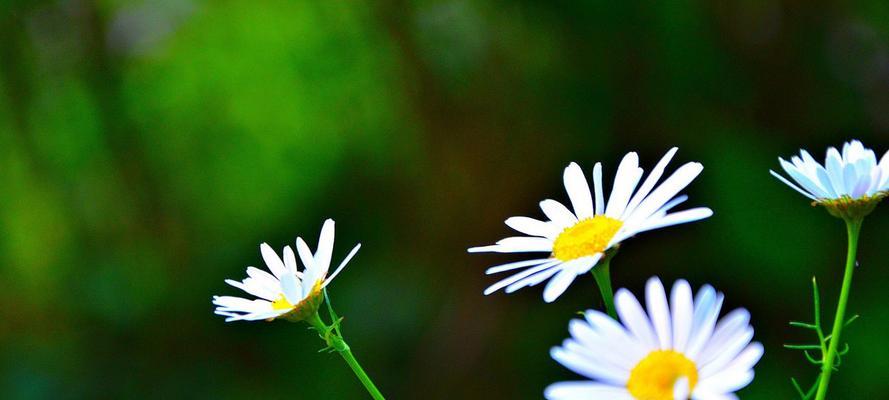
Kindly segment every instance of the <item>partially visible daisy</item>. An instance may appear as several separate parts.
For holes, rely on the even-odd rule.
[[[686,195],[677,196],[704,168],[697,162],[686,163],[662,183],[657,185],[667,165],[678,149],[673,147],[656,165],[647,178],[637,187],[643,175],[643,169],[639,167],[638,155],[634,152],[626,154],[619,165],[607,204],[604,195],[601,163],[596,163],[593,170],[594,195],[582,170],[576,163],[571,163],[564,171],[564,184],[572,205],[573,211],[556,200],[544,200],[539,204],[547,219],[543,221],[527,217],[512,217],[505,221],[508,226],[525,235],[502,239],[494,245],[470,248],[468,252],[496,252],[503,253],[536,252],[548,253],[547,257],[515,262],[490,268],[485,273],[490,274],[522,269],[522,271],[487,288],[486,295],[504,288],[507,293],[549,280],[543,294],[545,302],[552,302],[562,294],[577,276],[590,271],[603,257],[605,252],[637,233],[706,218],[712,215],[712,210],[703,207],[672,213],[667,212],[687,199]]]
[[[800,150],[800,156],[793,156],[789,162],[779,157],[780,165],[794,182],[771,170],[771,174],[817,204],[826,206],[831,213],[841,217],[849,216],[853,217],[866,215],[886,195],[889,188],[889,152],[885,153],[878,164],[876,155],[873,150],[864,147],[859,140],[844,143],[842,153],[832,146],[828,149],[824,165],[815,160],[806,150]]]
[[[248,277],[242,281],[226,280],[225,282],[248,293],[258,299],[248,299],[230,296],[214,296],[213,304],[217,306],[214,313],[227,317],[225,321],[246,320],[272,320],[278,318],[285,318],[293,320],[302,320],[315,313],[322,299],[321,292],[347,264],[360,248],[360,244],[356,245],[330,276],[327,275],[331,261],[334,242],[334,221],[328,218],[323,224],[317,249],[314,255],[301,237],[296,238],[296,248],[305,269],[298,271],[295,253],[289,245],[283,249],[283,259],[265,242],[260,247],[262,256],[271,274],[263,270],[251,266],[247,268]]]
[[[569,325],[570,338],[565,340],[562,346],[553,348],[551,354],[555,361],[590,380],[558,382],[546,388],[545,397],[551,400],[611,399],[618,400],[697,400],[738,399],[733,393],[749,384],[754,378],[753,367],[763,355],[763,346],[756,342],[751,343],[754,332],[749,324],[750,316],[745,309],[736,309],[717,322],[724,296],[707,284],[693,297],[689,283],[680,279],[673,286],[669,303],[662,282],[656,277],[649,280],[646,287],[647,314],[634,295],[625,289],[619,290],[615,297],[620,323],[599,311],[587,310],[584,320],[573,319]]]

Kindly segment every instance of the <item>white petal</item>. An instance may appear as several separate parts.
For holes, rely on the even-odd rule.
[[[594,215],[594,206],[590,190],[589,185],[581,169],[578,164],[573,162],[564,170],[563,180],[575,213],[578,219],[592,218]]]
[[[587,310],[584,314],[587,321],[594,329],[609,341],[616,348],[620,348],[623,355],[629,359],[634,365],[648,354],[651,349],[644,345],[623,326],[606,314],[596,310]]]
[[[553,248],[553,243],[550,239],[534,237],[510,237],[499,240],[496,244],[503,248],[510,249],[514,249],[518,251],[535,252],[545,251],[546,252],[551,252]]]
[[[222,315],[228,316],[225,321],[229,322],[241,320],[252,321],[266,320],[271,318],[275,318],[285,313],[289,310],[271,310],[269,311],[257,312],[253,313],[241,314],[226,313],[222,312],[217,312],[217,314]]]
[[[325,280],[322,287],[326,287],[343,269],[355,255],[361,247],[360,243],[355,246],[339,265],[335,271]]]
[[[808,192],[815,196],[817,198],[825,198],[829,196],[826,189],[821,187],[816,181],[811,179],[792,165],[779,157],[779,162],[787,174]]]
[[[717,375],[705,380],[700,383],[701,388],[716,393],[734,392],[748,385],[753,380],[754,376],[753,370],[748,370],[744,371],[733,371]]]
[[[577,373],[585,376],[608,384],[621,385],[625,384],[627,378],[627,374],[593,363],[576,353],[571,352],[559,347],[553,347],[550,353],[553,359],[567,368]]]
[[[569,261],[565,263],[565,268],[573,271],[576,275],[580,275],[589,272],[598,262],[604,255],[603,253],[597,253],[591,256],[586,256]]]
[[[335,235],[335,222],[331,219],[326,219],[323,225],[319,239],[318,247],[314,256],[316,266],[320,271],[318,276],[326,276],[331,262],[333,248]]]
[[[699,374],[703,376],[708,376],[724,369],[728,363],[732,361],[751,341],[754,333],[752,328],[748,326],[738,333],[730,337],[725,338],[718,346],[718,355],[704,365],[699,365]]]
[[[526,260],[514,262],[493,267],[489,268],[484,272],[488,275],[511,270],[519,268],[532,266],[541,264],[547,262],[554,260],[550,258],[544,258],[542,259]]]
[[[876,192],[880,191],[881,183],[883,180],[883,171],[880,167],[876,167],[871,170],[871,176],[870,180],[871,182],[871,186],[868,192],[869,195],[873,195]]]
[[[757,342],[753,342],[746,347],[740,354],[720,371],[715,371],[719,374],[733,371],[734,372],[741,372],[749,370],[760,360],[764,352],[763,345]],[[702,376],[703,379],[707,379],[710,376]]]
[[[665,291],[661,282],[657,277],[653,277],[646,283],[646,301],[649,317],[652,322],[661,349],[672,349],[672,333],[670,309],[668,305]]]
[[[266,243],[261,243],[261,254],[265,262],[269,269],[274,275],[276,277],[280,279],[283,274],[285,270],[284,264],[281,259],[275,251]]]
[[[615,306],[621,321],[638,340],[649,350],[657,349],[659,344],[652,327],[646,315],[638,301],[627,289],[619,289],[615,296]]]
[[[682,377],[675,382],[673,390],[673,399],[682,400],[689,398],[690,386],[690,382],[686,377]]]
[[[655,215],[665,216],[671,209],[680,204],[684,202],[688,199],[688,195],[681,195],[674,198],[668,202],[657,211]]]
[[[695,179],[703,170],[703,166],[699,163],[691,162],[682,166],[661,184],[644,200],[640,204],[627,221],[627,224],[632,224],[646,219],[665,204]]]
[[[843,175],[845,186],[846,194],[854,198],[854,192],[858,182],[858,177],[854,165],[850,164],[846,164],[844,168]]]
[[[832,147],[827,150],[827,156],[825,162],[825,167],[829,178],[837,197],[848,194],[845,189],[845,184],[843,180],[843,162],[839,152],[834,148]]]
[[[720,340],[714,340],[711,342],[712,348],[707,350],[711,353],[710,360],[698,366],[700,375],[709,375],[721,370],[732,360],[737,356],[739,352],[747,346],[753,338],[753,329],[748,325],[739,331],[724,337]]]
[[[711,209],[703,207],[681,211],[670,214],[658,219],[654,219],[646,221],[640,226],[634,230],[634,234],[670,226],[692,222],[707,218],[713,215],[713,213]]]
[[[871,185],[871,177],[869,172],[858,175],[858,180],[856,185],[853,189],[852,198],[859,198],[867,194],[868,190]]]
[[[554,200],[548,199],[541,202],[540,206],[545,215],[558,226],[563,228],[573,226],[578,221],[575,215],[562,204]]]
[[[484,252],[512,253],[523,252],[552,252],[553,241],[545,238],[531,237],[512,237],[499,240],[495,245],[476,247],[468,249],[469,253]]]
[[[679,280],[674,283],[671,294],[671,307],[673,327],[673,347],[675,351],[684,352],[691,333],[693,314],[692,292],[690,286],[686,280]]]
[[[699,384],[696,386],[691,398],[694,400],[739,400],[737,396],[733,394],[729,394],[716,392],[713,392]]]
[[[814,171],[814,178],[822,188],[826,190],[829,198],[834,198],[838,197],[835,191],[825,168],[819,163],[805,150],[801,150],[802,157],[807,167]],[[812,173],[807,174],[812,177]]]
[[[673,147],[667,152],[655,166],[638,190],[633,196],[626,208],[621,219],[624,220],[628,218],[645,197],[649,194],[661,177],[666,167],[678,150],[678,147]]]
[[[550,303],[556,300],[568,287],[574,280],[576,278],[577,274],[569,268],[563,268],[556,276],[551,279],[544,289],[543,296],[545,302]]]
[[[768,171],[775,177],[788,186],[792,188],[801,194],[813,200],[818,200],[813,195],[802,189],[795,184],[791,182],[784,177],[772,170]]]
[[[700,290],[695,298],[694,305],[695,310],[694,313],[690,337],[685,352],[686,356],[692,360],[696,360],[699,353],[711,338],[724,298],[720,292],[718,295],[712,287],[706,286]]]
[[[484,292],[486,296],[500,289],[510,285],[524,278],[549,268],[557,268],[561,261],[557,260],[554,260],[525,270],[500,281],[488,287]]]
[[[238,297],[230,296],[213,296],[213,304],[218,306],[217,311],[253,312],[266,311],[272,306],[270,302],[262,300],[250,300]]]
[[[575,357],[583,363],[593,367],[588,372],[604,376],[608,383],[616,383],[627,382],[630,377],[630,369],[620,368],[616,367],[612,364],[604,361],[600,354],[596,354],[588,347],[572,338],[564,341],[561,349],[562,351]],[[608,349],[607,353],[614,353],[613,347]],[[595,380],[598,376],[589,376]]]
[[[304,294],[303,288],[300,287],[300,283],[293,272],[287,271],[281,276],[281,286],[287,301],[293,305],[296,305],[306,297],[307,293]],[[310,285],[314,282],[306,282],[306,285]]]
[[[280,284],[279,280],[269,273],[263,270],[253,267],[247,267],[247,273],[251,281],[250,285],[258,285],[268,292],[280,293]]]
[[[304,267],[304,271],[315,270],[315,265],[314,256],[306,243],[301,237],[297,237],[296,242],[297,251],[302,262]]]
[[[593,179],[595,195],[595,214],[598,215],[605,213],[602,175],[602,164],[597,162],[594,167],[593,172]],[[887,162],[887,166],[889,166],[889,162]]]
[[[584,320],[574,319],[569,322],[569,331],[571,335],[579,344],[583,346],[590,356],[590,360],[595,360],[626,372],[631,371],[639,361],[637,358],[631,357],[629,352],[623,351],[614,351],[615,348],[625,349],[629,343],[625,340],[621,340],[626,334],[621,334],[616,337],[607,333],[593,328],[591,324]]]
[[[631,196],[643,173],[642,169],[638,167],[638,156],[634,151],[624,156],[617,170],[613,184],[612,191],[606,209],[605,214],[612,218],[620,218],[626,208]]]
[[[240,289],[251,295],[265,299],[265,300],[274,301],[277,294],[272,291],[266,289],[264,286],[257,284],[250,285],[240,282],[228,279],[224,282],[232,286]]]
[[[633,400],[633,397],[625,388],[598,383],[590,381],[578,381],[572,382],[566,381],[552,384],[545,389],[544,395],[547,400],[569,400],[592,399],[625,400]]]
[[[536,273],[515,282],[506,287],[504,291],[506,293],[512,293],[522,288],[534,286],[548,279],[560,271],[560,268],[551,268]]]
[[[748,311],[742,308],[738,308],[730,312],[717,323],[710,340],[705,346],[697,360],[700,365],[706,364],[721,353],[723,347],[728,340],[742,333],[748,326],[750,315]]]
[[[297,272],[297,265],[295,255],[293,249],[289,246],[285,246],[283,254],[284,254],[283,261],[284,261],[284,265],[286,269],[293,272]]]
[[[554,239],[561,233],[562,229],[554,224],[527,217],[512,217],[505,221],[506,225],[521,233],[531,236],[546,237],[544,238]]]
[[[881,159],[878,167],[882,170],[881,175],[882,177],[881,182],[878,186],[878,190],[884,190],[889,189],[889,151],[887,151]]]

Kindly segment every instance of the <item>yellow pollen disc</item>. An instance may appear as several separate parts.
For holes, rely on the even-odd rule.
[[[272,303],[272,308],[275,310],[293,309],[295,306],[289,302],[283,294],[280,294]]]
[[[678,380],[684,377],[688,380],[690,391],[694,389],[698,379],[698,372],[694,363],[682,354],[671,350],[660,350],[651,352],[635,366],[631,372],[627,388],[634,398],[640,400],[687,400],[685,399],[673,399],[673,392],[674,386]]]
[[[587,218],[564,230],[555,240],[553,250],[554,257],[563,261],[567,261],[603,252],[611,240],[621,227],[623,222],[619,220],[602,215],[598,215],[592,218]]]

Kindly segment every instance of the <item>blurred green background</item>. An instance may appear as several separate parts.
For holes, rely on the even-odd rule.
[[[819,155],[829,146],[858,137],[881,154],[889,147],[889,3],[883,0],[841,2],[755,1],[702,2],[510,1],[232,1],[4,0],[0,5],[0,396],[5,399],[84,398],[364,398],[364,391],[338,357],[316,353],[322,343],[302,325],[283,323],[226,323],[212,312],[211,295],[240,293],[222,280],[243,277],[246,265],[263,266],[257,245],[266,241],[279,249],[301,234],[314,244],[324,217],[338,220],[336,258],[360,241],[363,250],[331,287],[334,303],[345,317],[345,333],[360,360],[390,399],[534,399],[553,381],[579,378],[549,359],[548,349],[567,336],[566,324],[576,311],[601,305],[591,277],[580,278],[556,304],[544,305],[539,288],[485,297],[480,292],[497,278],[483,275],[485,267],[521,257],[465,254],[468,246],[490,243],[509,234],[502,221],[511,215],[541,216],[536,203],[545,198],[565,199],[561,171],[572,160],[589,172],[598,159],[612,175],[622,154],[635,149],[649,169],[671,145],[681,147],[675,163],[700,160],[707,168],[689,189],[690,205],[708,205],[716,214],[704,222],[647,233],[627,242],[611,269],[616,286],[640,290],[649,276],[713,284],[727,294],[727,307],[747,306],[766,349],[753,384],[738,394],[745,399],[791,399],[790,374],[811,383],[816,369],[780,344],[812,339],[786,322],[811,317],[810,277],[818,275],[831,316],[846,249],[843,225],[767,174],[778,160],[804,147]],[[849,312],[863,315],[845,334],[853,350],[832,382],[833,399],[889,399],[886,291],[889,215],[886,204],[866,220]]]

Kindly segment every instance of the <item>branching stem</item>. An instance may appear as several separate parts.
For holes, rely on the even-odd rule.
[[[852,278],[856,263],[856,258],[858,241],[861,225],[861,220],[846,220],[848,236],[848,242],[847,257],[844,276],[836,313],[831,335],[821,341],[823,344],[825,340],[829,340],[829,346],[823,360],[819,382],[815,400],[822,400],[826,399],[829,382],[837,359],[842,330],[847,323],[844,318],[850,291]]]
[[[327,325],[321,318],[317,312],[307,320],[312,327],[316,330],[327,345],[327,350],[336,351],[346,362],[374,400],[385,400],[384,397],[358,362],[352,353],[350,348],[343,338],[340,329],[340,324],[341,320],[334,311],[325,293],[325,297],[329,313],[333,321],[331,325]]]

